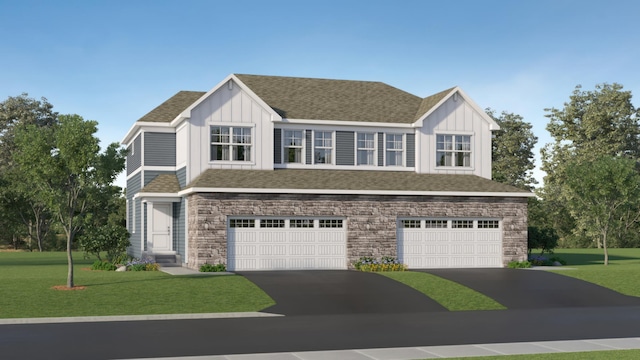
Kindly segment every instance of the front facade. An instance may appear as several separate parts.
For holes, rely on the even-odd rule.
[[[184,266],[196,268],[205,263],[226,263],[228,270],[348,269],[361,257],[394,256],[411,268],[474,267],[501,267],[513,260],[525,260],[527,250],[527,198],[531,194],[491,180],[491,133],[500,127],[457,86],[423,99],[382,83],[232,74],[208,92],[179,92],[136,122],[122,141],[129,149],[127,160],[127,216],[132,245],[128,252],[135,256],[173,255]]]

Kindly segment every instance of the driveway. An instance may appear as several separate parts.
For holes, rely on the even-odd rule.
[[[488,296],[510,309],[532,309],[582,307],[640,306],[640,298],[623,295],[603,287],[577,279],[541,270],[504,269],[449,269],[415,270],[430,273],[454,281]]]
[[[443,312],[448,311],[437,303],[416,290],[379,274],[354,271],[341,271],[337,270],[317,271],[271,271],[241,272],[240,274],[257,285],[273,298],[275,305],[262,311],[287,315],[323,315],[346,314],[393,314],[419,312]]]

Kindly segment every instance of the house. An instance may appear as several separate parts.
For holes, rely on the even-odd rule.
[[[171,257],[184,267],[196,268],[205,263],[225,263],[230,271],[285,269],[348,269],[361,257],[395,256],[411,268],[433,268],[504,267],[509,261],[527,259],[527,198],[533,194],[491,180],[491,138],[499,126],[459,87],[453,87],[424,99],[380,82],[353,81],[231,74],[208,92],[180,91],[137,121],[121,141],[129,150],[127,158],[127,215],[132,244],[128,252],[135,256]]]

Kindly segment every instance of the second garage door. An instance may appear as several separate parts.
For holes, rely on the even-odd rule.
[[[335,218],[264,218],[238,217],[229,219],[227,230],[228,250],[227,268],[231,271],[262,270],[328,269],[347,269],[346,248],[346,224],[343,219]]]
[[[462,268],[485,267],[503,267],[502,235],[501,222],[496,219],[399,219],[397,235],[398,243],[398,259],[410,268]]]

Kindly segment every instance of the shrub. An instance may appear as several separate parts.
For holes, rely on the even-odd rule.
[[[97,260],[92,264],[91,269],[94,270],[115,271],[118,267],[112,263],[105,261]]]
[[[225,264],[219,263],[221,264],[214,264],[216,265],[206,263],[202,265],[201,265],[199,269],[200,272],[225,272],[226,268]]]
[[[133,271],[155,271],[159,270],[159,264],[155,263],[153,259],[149,257],[144,257],[140,259],[133,259],[126,264],[128,270]]]
[[[563,259],[560,258],[556,256],[550,258],[550,261],[553,263],[557,262],[564,266],[565,265],[567,265],[567,262]]]
[[[528,249],[530,254],[532,249],[541,249],[541,254],[546,253],[553,253],[553,251],[557,246],[559,237],[554,229],[549,227],[543,227],[530,226],[528,229]]]
[[[129,233],[126,228],[120,225],[108,224],[101,226],[94,226],[87,228],[79,239],[79,245],[82,250],[89,254],[94,254],[101,261],[100,252],[107,252],[106,257],[108,261],[113,262],[115,258],[126,252],[127,247],[130,246]]]
[[[371,257],[361,257],[353,266],[358,270],[368,272],[393,271],[406,271],[408,267],[404,264],[401,264],[396,258],[389,256],[383,256],[379,261]]]
[[[516,269],[519,268],[531,268],[532,264],[528,261],[512,261],[510,262],[509,262],[507,267],[510,268]]]

